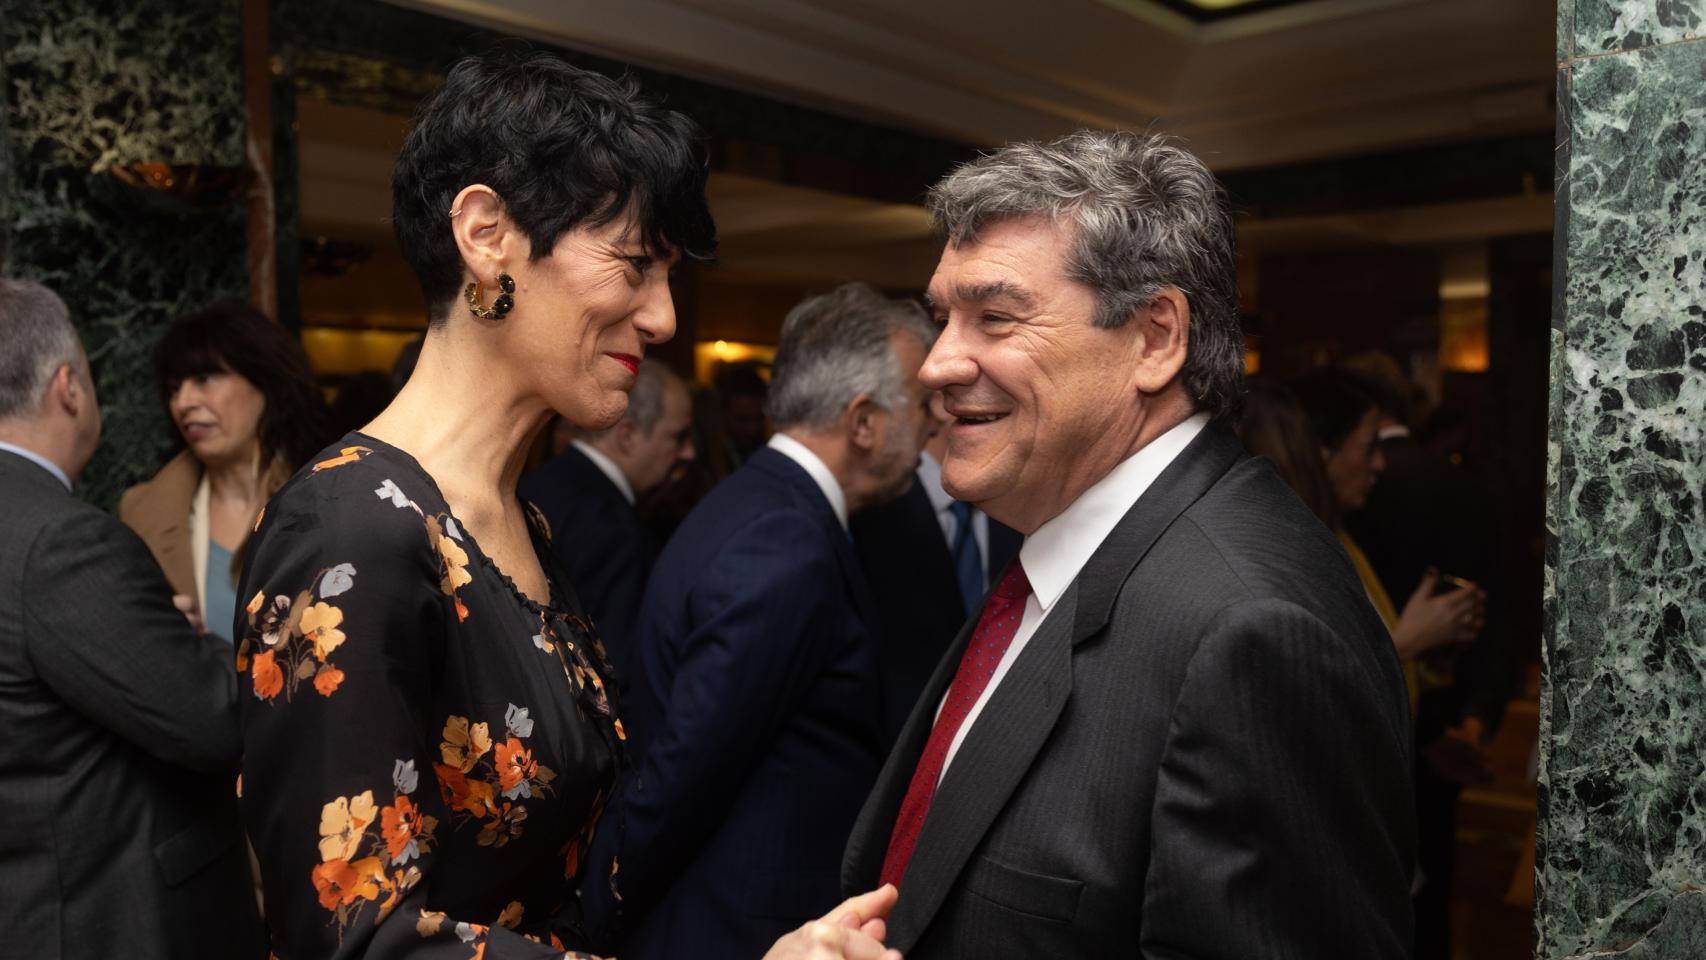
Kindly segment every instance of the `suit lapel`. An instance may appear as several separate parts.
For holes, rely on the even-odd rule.
[[[1048,739],[1069,696],[1072,684],[1071,649],[1078,589],[1071,586],[1040,625],[979,714],[945,772],[933,798],[903,882],[903,894],[889,920],[889,945],[904,952],[914,946],[941,906],[956,879]]]
[[[1209,423],[1129,510],[1045,618],[971,727],[937,789],[905,878],[903,894],[889,921],[889,945],[904,952],[916,944],[941,907],[965,865],[1047,741],[1072,690],[1072,648],[1102,632],[1125,581],[1160,535],[1247,453],[1229,429],[1217,421]],[[849,894],[875,886],[896,816],[934,721],[936,707],[948,688],[976,621],[968,623],[941,662],[912,713],[854,829],[844,861],[843,884]]]

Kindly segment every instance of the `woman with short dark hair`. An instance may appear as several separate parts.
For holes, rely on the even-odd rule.
[[[231,638],[237,608],[235,591],[246,540],[262,506],[326,441],[324,408],[303,349],[291,334],[244,303],[232,299],[185,316],[170,325],[152,352],[155,376],[172,430],[175,454],[152,479],[128,489],[121,500],[119,517],[145,540],[177,594],[191,599],[209,631]]]
[[[259,855],[275,951],[280,957],[544,958],[587,947],[574,886],[624,755],[626,741],[602,647],[549,549],[550,530],[514,494],[529,447],[555,411],[583,430],[608,429],[623,415],[643,355],[675,332],[667,273],[679,258],[710,259],[716,238],[704,195],[707,166],[694,123],[640,95],[634,87],[542,56],[520,62],[462,61],[421,108],[394,168],[394,230],[424,292],[430,326],[411,376],[389,408],[323,453],[275,497],[258,529],[242,591],[248,623],[237,652],[244,694],[244,816]],[[836,923],[812,924],[779,942],[772,956],[876,956],[891,889],[844,906]],[[620,810],[603,817],[606,829],[621,829]]]

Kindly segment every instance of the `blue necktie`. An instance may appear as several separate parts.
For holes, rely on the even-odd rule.
[[[979,609],[983,600],[985,581],[982,560],[973,527],[974,506],[965,502],[955,501],[950,506],[950,510],[956,521],[955,533],[951,551],[965,611],[967,616],[973,616]]]

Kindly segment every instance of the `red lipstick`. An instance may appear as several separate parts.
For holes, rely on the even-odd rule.
[[[605,354],[625,366],[630,373],[637,374],[640,358],[629,354],[612,352]]]

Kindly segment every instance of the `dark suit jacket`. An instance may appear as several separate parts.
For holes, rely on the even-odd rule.
[[[236,773],[240,742],[235,712],[236,683],[229,644],[213,635],[197,636],[171,604],[172,589],[142,541],[119,521],[73,497],[49,472],[19,456],[0,451],[0,636],[0,895],[0,958],[258,958],[267,955],[237,816]]]
[[[614,926],[633,928],[616,951],[626,960],[693,956],[747,960],[764,955],[774,939],[839,902],[838,867],[845,838],[882,762],[882,701],[870,603],[849,539],[809,474],[786,456],[766,447],[717,487],[689,516],[660,556],[647,590],[633,688],[623,707],[636,765],[597,840],[585,900],[594,930],[612,922],[608,877],[611,855],[620,854],[621,913]]]
[[[892,745],[934,669],[966,620],[952,555],[927,492],[915,481],[906,494],[891,502],[864,510],[850,523],[862,567],[877,607],[881,625],[878,647],[885,691],[886,746]],[[985,586],[999,576],[1022,544],[1022,534],[990,518]]]
[[[911,959],[1016,957],[1373,960],[1408,956],[1413,835],[1405,690],[1391,640],[1337,542],[1265,463],[1249,457],[1229,430],[1215,422],[1202,431],[1125,516],[1051,610],[969,731],[938,787],[888,925],[889,943]],[[902,798],[970,631],[968,627],[927,686],[855,827],[843,866],[846,891],[874,888]]]
[[[648,532],[636,510],[608,477],[582,452],[572,446],[522,479],[517,492],[541,511],[550,526],[553,549],[606,648],[620,683],[625,690],[631,673],[631,654],[642,594],[655,552]]]

